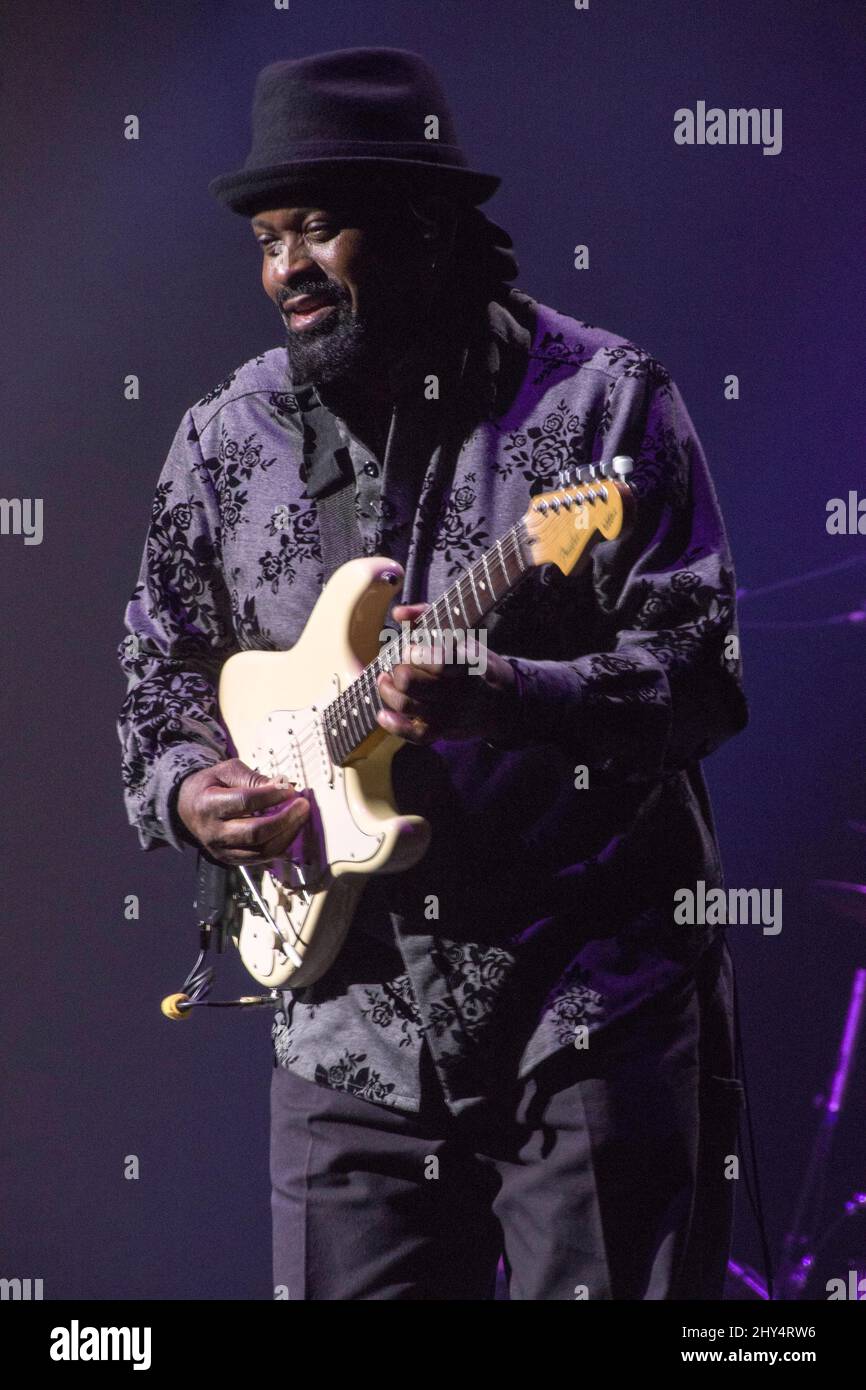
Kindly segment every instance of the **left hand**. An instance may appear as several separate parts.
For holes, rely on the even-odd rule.
[[[470,674],[470,663],[427,660],[431,653],[420,647],[410,653],[410,662],[396,664],[390,674],[379,675],[377,683],[384,708],[376,717],[382,728],[410,743],[423,746],[439,739],[497,738],[511,724],[518,696],[516,677],[510,662],[485,647],[486,671]],[[396,621],[414,623],[429,605],[396,605],[392,614]],[[479,643],[474,648],[467,638],[467,655],[478,664]]]

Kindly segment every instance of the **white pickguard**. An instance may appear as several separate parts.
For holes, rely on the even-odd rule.
[[[260,898],[274,925],[254,906],[242,905],[236,939],[243,962],[253,976],[268,987],[304,987],[323,973],[340,950],[368,875],[398,872],[417,862],[429,845],[430,829],[423,817],[401,814],[394,804],[389,765],[401,741],[381,731],[372,734],[363,752],[339,766],[332,763],[322,721],[326,708],[336,718],[334,703],[375,655],[383,622],[400,570],[383,556],[351,560],[328,581],[297,645],[284,653],[252,650],[233,654],[221,669],[219,692],[220,708],[240,761],[264,774],[290,782],[311,801],[311,817],[284,857],[251,871],[245,888],[253,902]]]
[[[312,852],[302,859],[276,859],[262,879],[262,897],[280,928],[283,941],[299,949],[306,945],[306,927],[317,893],[330,889],[332,917],[339,892],[334,880],[374,859],[385,838],[383,833],[365,829],[353,811],[347,790],[345,769],[331,763],[320,712],[340,691],[336,675],[327,694],[312,706],[296,710],[273,710],[257,728],[253,751],[254,766],[267,775],[290,782],[298,792],[309,793],[313,808]],[[292,964],[291,953],[275,943],[273,931],[265,919],[248,912],[243,946],[258,975],[266,977]],[[349,912],[355,899],[355,893],[343,894]]]
[[[285,777],[300,792],[306,789],[313,793],[321,822],[321,857],[306,864],[305,877],[308,884],[320,879],[328,864],[335,877],[344,868],[362,864],[372,859],[382,845],[384,834],[368,831],[358,822],[348,799],[345,770],[331,763],[319,710],[339,694],[339,682],[334,676],[332,691],[314,706],[301,710],[277,710],[270,713],[262,723],[254,751],[255,767],[273,777]]]

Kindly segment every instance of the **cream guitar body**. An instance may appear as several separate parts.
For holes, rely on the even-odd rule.
[[[382,557],[356,559],[338,569],[323,590],[298,643],[287,652],[242,651],[229,659],[221,670],[219,703],[239,758],[267,776],[283,777],[310,796],[312,812],[309,828],[290,848],[293,857],[275,861],[263,878],[260,893],[278,929],[276,934],[265,916],[245,908],[236,940],[245,967],[260,983],[277,988],[289,980],[298,989],[324,973],[340,950],[367,876],[408,869],[424,855],[430,840],[429,824],[420,816],[400,815],[394,806],[390,767],[402,741],[379,727],[345,766],[334,765],[329,752],[324,713],[380,652],[379,635],[403,570]],[[363,691],[357,697],[372,702],[373,694]],[[352,720],[351,711],[339,718]]]
[[[254,978],[270,989],[306,987],[325,972],[340,950],[368,876],[403,871],[418,862],[430,844],[430,826],[421,816],[399,814],[394,803],[390,764],[403,741],[381,729],[375,714],[382,708],[377,676],[406,658],[399,633],[383,647],[379,638],[404,573],[384,556],[354,559],[336,571],[325,587],[296,646],[285,652],[246,651],[230,657],[221,671],[218,691],[221,713],[238,757],[250,767],[291,784],[311,801],[310,823],[284,855],[263,868],[237,870],[246,885],[237,896],[232,932],[244,965]],[[587,558],[594,543],[619,536],[633,500],[626,478],[633,464],[622,457],[587,468],[590,477],[532,500],[524,516],[425,611],[415,628],[419,634],[459,634],[482,627],[486,618],[531,567],[550,563],[569,573]]]

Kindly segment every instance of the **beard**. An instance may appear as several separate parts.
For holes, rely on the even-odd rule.
[[[341,286],[332,286],[329,293],[335,308],[321,322],[301,331],[295,331],[286,323],[286,350],[290,377],[294,383],[310,382],[315,386],[347,387],[352,382],[362,382],[365,376],[382,367],[399,347],[402,335],[396,323],[387,330],[374,324],[367,316],[354,312],[349,292]]]

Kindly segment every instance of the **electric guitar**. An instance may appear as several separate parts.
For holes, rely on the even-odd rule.
[[[430,844],[430,824],[420,816],[399,814],[394,802],[390,770],[392,758],[405,741],[385,731],[375,718],[382,706],[376,678],[401,660],[402,635],[380,646],[382,624],[404,574],[400,566],[384,557],[363,557],[342,565],[327,582],[295,647],[283,652],[244,651],[229,657],[220,673],[218,694],[221,713],[239,758],[259,772],[292,784],[310,800],[310,820],[283,857],[251,870],[240,868],[241,893],[230,929],[245,967],[262,986],[302,988],[324,974],[340,950],[368,876],[403,871],[418,862]],[[594,542],[615,539],[627,524],[634,499],[627,478],[633,467],[632,459],[622,456],[575,471],[576,481],[533,499],[522,518],[422,615],[414,630],[431,641],[477,629],[531,567],[554,563],[565,575],[587,561]]]

